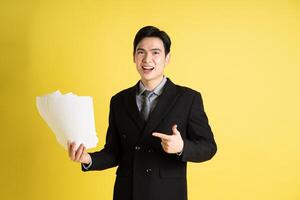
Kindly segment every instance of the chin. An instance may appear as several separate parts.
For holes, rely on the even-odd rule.
[[[154,79],[150,77],[149,77],[142,76],[141,79],[145,81],[150,81]]]

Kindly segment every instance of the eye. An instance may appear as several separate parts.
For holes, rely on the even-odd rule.
[[[144,54],[144,52],[142,51],[137,51],[137,54],[142,55],[140,54]]]
[[[158,51],[154,51],[153,54],[155,55],[159,55],[161,53]]]

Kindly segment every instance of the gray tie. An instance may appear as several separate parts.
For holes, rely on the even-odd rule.
[[[150,102],[149,97],[151,96],[152,92],[147,90],[145,90],[142,95],[142,105],[141,112],[145,120],[147,121],[150,111]]]

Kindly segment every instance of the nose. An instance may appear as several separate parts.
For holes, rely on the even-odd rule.
[[[148,63],[151,61],[151,55],[149,53],[145,53],[145,55],[143,59],[143,62]]]

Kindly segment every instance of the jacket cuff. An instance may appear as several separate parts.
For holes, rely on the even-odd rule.
[[[89,164],[87,164],[81,163],[82,171],[88,171],[92,165],[93,161],[92,163],[92,157],[91,160]]]

